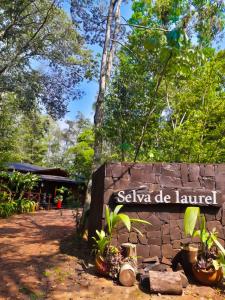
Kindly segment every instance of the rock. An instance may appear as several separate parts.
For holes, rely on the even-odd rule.
[[[161,263],[169,266],[172,266],[172,262],[170,260],[163,256],[161,260]]]
[[[184,271],[178,271],[177,274],[178,272],[181,278],[182,283],[182,287],[185,288],[187,287],[189,283],[187,278],[185,274],[184,275]]]
[[[159,259],[158,256],[155,256],[153,257],[146,258],[141,262],[146,263],[159,263]]]

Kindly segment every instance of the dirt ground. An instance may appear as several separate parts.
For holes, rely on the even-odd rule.
[[[58,299],[63,300],[84,300],[88,299],[103,300],[109,299],[150,300],[163,299],[167,300],[171,299],[176,300],[191,300],[195,299],[206,300],[225,300],[225,295],[223,289],[193,285],[189,285],[184,291],[182,296],[170,296],[154,295],[141,291],[137,285],[131,288],[126,288],[118,285],[112,281],[97,275],[85,240],[81,242],[76,238],[74,217],[71,210],[52,211],[40,211],[33,214],[20,215],[14,216],[8,219],[0,220],[0,300],[39,300],[43,299],[54,300]]]

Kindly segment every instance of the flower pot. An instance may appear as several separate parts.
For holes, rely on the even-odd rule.
[[[57,209],[61,209],[62,207],[62,201],[60,200],[58,200],[57,205],[56,204]]]
[[[217,270],[209,270],[199,269],[195,267],[197,266],[193,266],[192,269],[193,274],[196,280],[203,284],[208,285],[215,285],[221,281],[223,277],[222,267]]]
[[[107,276],[108,274],[108,268],[106,263],[104,259],[101,255],[96,255],[95,262],[95,266],[98,273],[102,275]]]

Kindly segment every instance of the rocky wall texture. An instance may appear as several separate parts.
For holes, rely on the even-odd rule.
[[[148,187],[151,191],[159,191],[162,189],[173,190],[186,190],[195,192],[197,194],[202,192],[215,190],[221,194],[221,202],[219,207],[207,206],[209,207],[201,207],[201,212],[204,213],[207,221],[207,228],[210,230],[216,226],[220,242],[224,245],[225,233],[225,164],[173,164],[163,163],[141,164],[128,164],[116,163],[103,165],[93,176],[92,199],[90,213],[89,236],[93,236],[96,230],[105,224],[104,215],[105,205],[109,205],[112,209],[116,204],[112,197],[113,193],[123,190],[130,189],[134,189],[144,185]],[[135,226],[143,233],[143,236],[138,235],[134,230],[128,233],[124,226],[118,229],[113,238],[113,244],[118,245],[124,242],[129,242],[137,244],[138,255],[144,257],[157,256],[161,257],[172,258],[180,250],[182,243],[186,243],[191,240],[183,234],[183,217],[185,209],[188,205],[175,204],[171,204],[144,205],[138,204],[124,205],[123,211],[133,218],[140,218],[149,221],[152,225],[139,224]],[[195,238],[192,242],[199,242]]]

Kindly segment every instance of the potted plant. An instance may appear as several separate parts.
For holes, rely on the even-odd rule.
[[[186,226],[184,226],[187,233],[189,229],[190,235],[194,237],[199,237],[200,241],[200,246],[198,249],[197,256],[195,260],[192,264],[192,271],[195,278],[201,283],[209,285],[213,285],[219,282],[223,277],[224,265],[224,261],[225,251],[224,249],[217,239],[216,228],[209,232],[206,228],[206,223],[204,215],[200,214],[200,209],[197,207],[188,207],[187,209],[188,211],[185,222]],[[198,229],[195,229],[196,225],[198,225]]]
[[[112,239],[113,233],[118,224],[122,222],[124,224],[128,231],[130,231],[131,227],[135,230],[140,234],[142,233],[136,228],[131,224],[136,222],[147,224],[151,224],[145,220],[137,219],[132,219],[127,215],[119,212],[124,205],[117,205],[114,210],[115,211],[111,211],[107,205],[106,208],[105,214],[106,222],[106,226],[105,230],[100,231],[96,230],[96,237],[93,237],[95,243],[94,247],[95,255],[95,262],[96,268],[99,273],[103,275],[108,275],[112,278],[117,278],[122,264],[125,260],[121,253],[120,248],[116,247],[112,245]]]

